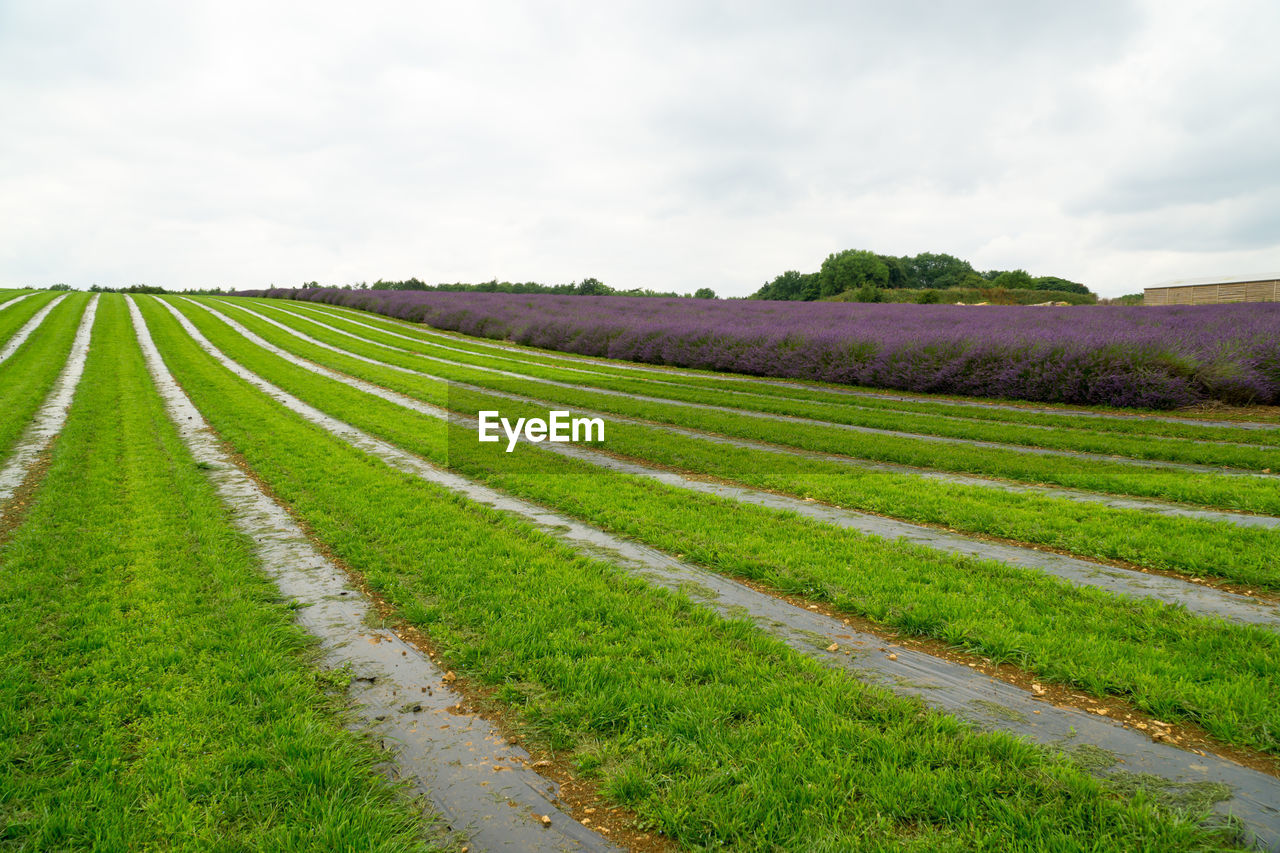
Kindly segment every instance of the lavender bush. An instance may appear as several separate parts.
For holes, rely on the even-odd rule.
[[[1280,304],[1260,303],[1208,306],[1108,306],[1068,308],[743,301],[328,289],[272,290],[242,292],[242,295],[298,299],[357,308],[462,333],[586,355],[750,374],[914,391],[1066,403],[1171,409],[1212,399],[1232,403],[1280,403]]]

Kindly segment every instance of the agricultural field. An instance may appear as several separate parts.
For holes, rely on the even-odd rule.
[[[1104,366],[1172,364],[1165,372],[1117,372],[1110,406],[1015,402],[925,394],[906,378],[895,392],[801,380],[838,377],[837,348],[805,350],[806,369],[777,367],[786,347],[740,348],[642,329],[594,343],[542,316],[514,330],[510,304],[484,315],[485,294],[431,294],[481,307],[429,325],[341,305],[285,299],[0,291],[0,846],[15,849],[210,848],[481,851],[1215,850],[1280,847],[1280,424],[1263,408],[1232,407],[1229,415],[1117,410],[1116,405],[1276,399],[1275,314],[1252,326],[1212,313],[1239,334],[1231,352],[1180,332],[1182,363],[1153,348],[1156,330],[1133,321]],[[719,345],[725,373],[658,365],[670,344],[692,364]],[[953,307],[838,305],[844,311]],[[1056,366],[1084,357],[1063,348]]]
[[[1167,409],[1200,403],[1277,405],[1280,398],[1280,304],[1232,304],[1209,306],[1076,306],[1056,307],[923,305],[648,298],[439,291],[318,288],[242,291],[241,296],[263,296],[357,308],[442,329],[578,354],[659,364],[910,391],[1060,403]]]

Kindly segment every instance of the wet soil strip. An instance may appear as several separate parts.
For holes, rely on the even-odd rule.
[[[611,422],[632,424],[744,449],[820,460],[864,469],[922,477],[960,485],[988,488],[1014,493],[1034,494],[1085,503],[1097,503],[1114,508],[1135,510],[1174,517],[1182,517],[1226,523],[1241,527],[1280,528],[1280,517],[1190,507],[1149,498],[1124,497],[1064,488],[1009,482],[884,462],[878,462],[726,436],[660,422],[648,421],[595,410],[575,409],[577,413],[606,418]],[[408,371],[458,388],[524,403],[543,405],[547,402],[538,398],[490,389],[415,371]],[[376,364],[383,363],[324,345],[328,348],[354,358]],[[392,369],[403,371],[407,369],[387,364]],[[354,323],[371,328],[368,324]]]
[[[370,340],[350,332],[311,319],[316,325],[367,344],[440,363],[469,368],[529,382],[639,401],[714,411],[778,422],[798,423],[845,430],[860,433],[912,439],[938,443],[988,448],[1039,455],[1094,460],[1117,464],[1222,475],[1280,479],[1280,474],[1216,467],[1211,465],[1140,459],[1088,452],[1060,450],[971,439],[965,439],[889,430],[838,423],[803,417],[760,412],[704,403],[697,403],[576,385],[493,368],[467,364],[419,353]],[[343,351],[249,308],[236,304],[238,308],[309,343],[339,352]],[[361,357],[365,361],[382,366],[391,366],[373,359]]]
[[[21,302],[22,301],[36,294],[33,293],[28,293],[3,301],[5,302],[0,302],[0,310],[3,310]]]
[[[1130,421],[1152,421],[1212,427],[1236,428],[1245,430],[1260,429],[1280,429],[1278,425],[1256,422],[1200,419],[1181,417],[1113,413],[1071,409],[1061,409],[1002,403],[950,399],[946,398],[860,390],[830,385],[812,385],[760,377],[709,372],[699,368],[668,368],[616,361],[598,362],[591,356],[562,354],[539,350],[531,353],[529,349],[495,343],[491,340],[436,329],[421,323],[411,323],[384,315],[376,315],[393,323],[402,324],[424,335],[456,341],[464,340],[477,346],[526,355],[533,354],[546,358],[580,364],[592,364],[633,371],[668,375],[677,370],[700,371],[709,377],[730,382],[742,382],[867,398],[1012,411]],[[370,313],[324,303],[319,303],[336,313],[360,316]],[[309,301],[287,300],[288,304],[305,307],[322,314],[327,312]]]
[[[198,344],[223,365],[294,412],[392,466],[459,493],[471,501],[519,516],[554,538],[587,555],[606,560],[653,583],[691,596],[728,618],[747,618],[797,651],[843,669],[859,680],[883,686],[896,693],[917,696],[930,706],[974,723],[981,729],[1007,731],[1067,752],[1084,748],[1090,757],[1089,766],[1105,774],[1148,774],[1177,789],[1201,792],[1218,785],[1224,796],[1213,807],[1219,815],[1233,815],[1269,849],[1280,850],[1280,779],[1213,755],[1198,755],[1161,743],[1110,718],[1043,702],[1024,690],[955,663],[855,630],[841,620],[791,603],[637,543],[621,539],[567,517],[462,478],[327,415],[257,376],[221,352],[173,305],[160,300]]]
[[[370,627],[373,609],[343,571],[317,551],[285,510],[264,493],[220,448],[218,439],[165,366],[134,300],[130,298],[130,311],[141,348],[171,418],[198,463],[209,466],[209,475],[224,503],[231,508],[236,526],[251,537],[265,569],[284,595],[305,605],[297,610],[298,621],[321,642],[326,667],[351,666],[354,676],[349,690],[364,724],[384,739],[396,744],[394,759],[400,774],[445,815],[452,829],[469,837],[475,848],[486,850],[551,851],[615,851],[619,848],[583,826],[558,808],[558,786],[526,766],[532,761],[525,749],[508,743],[501,733],[484,719],[457,711],[463,697],[447,688],[444,673],[413,645],[387,629]],[[549,814],[550,828],[537,818]]]
[[[481,355],[465,349],[391,331],[363,322],[346,317],[341,317],[345,322],[389,336],[417,343],[424,343],[444,350],[470,355]],[[896,413],[934,417],[955,422],[984,425],[989,422],[960,416],[937,413],[925,413],[906,410],[887,409],[859,404],[853,401],[841,404],[857,410],[876,413]],[[1271,445],[1260,445],[1220,439],[1199,439],[1199,443],[1263,450],[1273,450]],[[733,395],[778,401],[782,398],[758,391],[745,391],[718,387],[717,392]],[[651,384],[693,390],[701,390],[700,386],[646,377],[635,377]],[[549,366],[529,359],[483,354],[486,358],[539,367]],[[1018,423],[1013,426],[1032,430],[1087,429],[1084,427],[1071,427],[1040,424]],[[612,374],[578,367],[556,366],[557,369],[606,378],[617,378]],[[1150,441],[1176,441],[1189,439],[1167,436],[1140,436]],[[890,399],[911,402],[918,401],[895,397]],[[800,388],[804,386],[787,384],[781,387]],[[866,399],[872,395],[854,395]],[[289,313],[286,308],[280,307],[276,309]],[[303,314],[297,313],[304,319],[312,319]],[[781,383],[766,383],[776,387]]]
[[[1045,572],[1077,585],[1095,586],[1120,595],[1157,599],[1169,604],[1183,606],[1194,613],[1280,630],[1280,605],[1163,575],[1150,574],[1033,548],[992,542],[925,526],[748,488],[686,476],[676,472],[623,459],[575,445],[544,443],[539,448],[610,470],[654,480],[668,486],[699,492],[734,501],[785,511],[888,540],[901,539],[927,548]],[[471,429],[478,427],[475,420],[310,362],[273,345],[224,314],[206,306],[206,310],[253,343],[299,366],[407,409]]]
[[[48,303],[29,319],[0,349],[0,362],[3,362],[13,355],[17,350],[40,325],[47,316],[66,296],[60,295]]]
[[[84,369],[99,297],[93,295],[81,319],[66,362],[48,395],[36,412],[34,419],[12,449],[12,453],[0,471],[0,505],[8,502],[22,484],[27,475],[65,424],[68,410]]]

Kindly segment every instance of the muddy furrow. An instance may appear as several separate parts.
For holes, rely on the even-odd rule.
[[[824,401],[841,404],[856,410],[873,413],[899,413],[909,415],[934,417],[948,421],[967,424],[988,425],[992,421],[938,413],[923,413],[910,410],[888,409],[860,404],[855,401]],[[347,317],[340,317],[347,323],[400,339],[467,355],[478,355],[472,351],[388,330]],[[1260,450],[1273,450],[1273,446],[1244,443],[1240,441],[1217,439],[1198,439],[1200,443]],[[718,388],[717,392],[736,396],[776,401],[784,399],[763,392]],[[634,377],[639,381],[655,385],[691,390],[703,390],[698,386],[651,377]],[[526,358],[484,354],[483,357],[516,364],[540,367],[548,366]],[[1083,427],[1071,427],[1040,424],[1018,423],[1017,428],[1042,431],[1066,429],[1088,430]],[[569,366],[556,366],[557,369],[609,379],[617,377],[601,371]],[[1159,436],[1143,436],[1147,440],[1154,442],[1188,440],[1175,437]],[[279,310],[307,320],[312,319],[302,313],[288,311],[284,306],[274,306]],[[797,388],[802,386],[785,386]]]
[[[606,418],[611,422],[630,424],[715,443],[756,451],[834,463],[861,469],[921,477],[959,485],[987,488],[1013,493],[1031,494],[1083,503],[1095,503],[1117,509],[1134,510],[1152,514],[1228,523],[1234,526],[1280,529],[1280,517],[1193,507],[1155,499],[1119,496],[1058,487],[1002,481],[961,474],[788,447],[722,435],[660,422],[648,421],[596,410],[575,408],[575,413]],[[448,384],[453,387],[528,404],[550,405],[543,399],[478,386],[376,361],[324,344],[320,345],[353,358]],[[195,303],[207,308],[206,303]]]
[[[1051,574],[1075,585],[1098,587],[1117,594],[1138,598],[1153,598],[1201,615],[1280,630],[1280,606],[1175,578],[1136,571],[1038,549],[988,541],[925,526],[744,487],[708,481],[632,461],[624,460],[577,445],[544,443],[537,448],[610,470],[651,480],[673,487],[708,494],[732,501],[784,511],[887,540],[900,539],[938,551],[989,560]],[[223,313],[203,307],[252,343],[312,372],[405,408],[473,430],[479,427],[476,420],[315,364],[271,344]]]
[[[26,299],[34,295],[34,293],[28,293],[13,298],[0,303],[0,310],[3,310],[21,302]]]
[[[16,352],[27,339],[41,324],[48,315],[66,296],[61,294],[44,306],[35,314],[11,337],[0,348],[0,363],[4,362]]]
[[[729,382],[740,382],[810,391],[819,391],[839,395],[885,400],[1019,412],[1137,422],[1151,421],[1200,426],[1255,430],[1280,429],[1280,425],[1257,422],[1202,419],[1189,417],[1141,415],[1041,407],[969,400],[957,400],[923,395],[859,390],[826,384],[819,386],[755,376],[728,374],[706,371],[713,378]],[[437,329],[422,323],[412,323],[372,312],[300,300],[281,300],[290,304],[308,308],[321,314],[332,312],[345,315],[344,319],[372,314],[430,337],[455,341],[461,338],[476,346],[525,355],[531,354],[529,349]],[[668,375],[677,370],[704,370],[699,368],[668,368],[621,361],[598,361],[596,357],[538,350],[536,356],[583,365],[597,365],[637,372]]]
[[[454,491],[471,501],[521,517],[548,535],[591,557],[603,558],[658,585],[692,595],[728,618],[749,618],[765,631],[802,653],[848,671],[854,678],[881,685],[896,693],[918,697],[931,707],[953,714],[984,729],[1010,731],[1055,749],[1087,751],[1099,772],[1115,775],[1149,774],[1176,788],[1202,791],[1213,785],[1230,794],[1214,803],[1217,814],[1234,816],[1263,846],[1280,852],[1280,780],[1216,756],[1193,754],[1163,743],[1103,716],[1041,702],[1026,691],[954,663],[859,632],[840,621],[683,562],[641,544],[621,539],[567,517],[462,478],[321,412],[261,378],[219,351],[175,306],[161,300],[191,337],[221,364],[285,406],[343,440],[397,468]]]
[[[168,413],[197,462],[209,466],[210,478],[221,499],[232,511],[237,527],[253,539],[260,562],[284,595],[301,603],[296,616],[305,629],[320,639],[326,667],[350,666],[354,674],[349,691],[365,727],[393,745],[393,758],[399,776],[435,805],[454,831],[468,837],[473,849],[494,851],[616,851],[620,849],[563,812],[558,805],[558,786],[529,768],[530,756],[520,746],[512,745],[485,719],[457,712],[463,697],[449,690],[442,671],[415,647],[390,630],[371,627],[372,607],[343,571],[318,552],[284,509],[276,503],[220,449],[219,440],[169,372],[132,297],[128,300],[137,338]],[[538,819],[542,814],[551,817],[550,828]]]
[[[40,456],[60,431],[65,423],[68,411],[83,372],[91,340],[92,329],[99,297],[94,294],[83,314],[65,364],[50,391],[22,436],[15,444],[9,457],[0,471],[0,506],[10,500]]]
[[[475,365],[420,353],[375,341],[321,322],[310,320],[313,324],[370,345],[435,362],[477,370],[526,382],[639,401],[719,412],[775,422],[795,423],[844,430],[857,433],[910,439],[952,445],[988,448],[1037,455],[1092,460],[1131,466],[1280,480],[1280,474],[1224,468],[1201,464],[1130,458],[1090,452],[1061,450],[972,439],[965,439],[850,425],[797,416],[773,414],[711,404],[691,402],[576,385],[570,383],[538,378],[510,371]],[[261,313],[241,305],[235,305],[240,309],[309,343],[336,351],[342,351]],[[387,363],[362,357],[366,362],[386,367]]]

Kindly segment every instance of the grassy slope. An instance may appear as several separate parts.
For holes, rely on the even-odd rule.
[[[5,289],[0,291],[0,305],[32,291],[28,289]]]
[[[35,295],[14,306],[0,311],[0,347],[15,334],[37,313],[59,294],[53,293]],[[0,369],[3,369],[3,363],[0,363]]]
[[[1179,415],[1166,410],[1057,403],[904,391],[798,379],[779,379],[760,377],[762,382],[780,382],[799,387],[790,389],[767,384],[768,390],[788,397],[795,390],[802,399],[847,400],[850,392],[865,400],[877,400],[891,407],[897,407],[901,401],[893,399],[904,394],[913,402],[943,413],[954,410],[946,403],[990,405],[994,404],[1000,408],[1001,419],[1007,412],[1016,422],[1039,423],[1041,417],[1063,419],[1059,425],[1069,426],[1080,410],[1121,415],[1112,425],[1095,427],[1101,430],[1158,434],[1167,427],[1176,430],[1169,435],[1197,436],[1180,430],[1219,429],[1187,424],[1163,424],[1146,416],[1169,417]],[[298,312],[302,316],[317,311],[332,316],[352,318],[378,326],[482,353],[493,354],[496,348],[514,348],[517,352],[505,352],[510,356],[535,359],[545,363],[564,364],[620,370],[625,366],[639,367],[641,371],[625,370],[627,374],[657,375],[662,378],[692,383],[703,381],[718,383],[718,387],[741,388],[745,379],[749,384],[755,378],[750,375],[581,355],[569,351],[545,349],[501,339],[480,338],[364,310],[318,302],[252,297],[220,297],[227,300],[261,304]],[[1243,410],[1231,410],[1213,415],[1191,414],[1182,417],[1245,422],[1276,423],[1263,412],[1251,416]],[[1224,438],[1237,431],[1226,430]]]
[[[587,389],[600,388],[660,398],[665,401],[701,403],[782,416],[810,418],[828,423],[853,425],[886,430],[1076,451],[1109,454],[1142,459],[1160,459],[1258,470],[1280,465],[1280,452],[1274,449],[1260,449],[1173,439],[1161,439],[1094,433],[1085,429],[1031,428],[1015,424],[973,420],[962,420],[930,414],[867,409],[847,401],[817,402],[782,398],[769,394],[746,394],[702,388],[689,388],[657,385],[632,377],[604,377],[558,368],[529,365],[513,366],[508,362],[480,355],[465,358],[470,364],[514,371],[534,377],[572,383]],[[416,344],[359,328],[357,333],[396,346],[455,360],[458,354],[424,343]],[[324,338],[334,333],[295,317],[291,320],[310,335],[335,343],[353,340],[344,336]],[[373,351],[395,355],[382,347]]]
[[[87,371],[29,517],[0,551],[0,846],[24,849],[317,849],[403,850],[420,848],[414,814],[370,767],[377,753],[343,728],[335,701],[325,695],[325,680],[307,664],[308,643],[251,559],[248,540],[232,531],[226,512],[169,425],[143,366],[121,297],[103,296]]]
[[[467,362],[557,380],[672,399],[711,403],[737,408],[903,431],[1158,459],[1248,466],[1276,461],[1275,452],[1205,445],[1214,441],[1280,444],[1280,430],[1254,432],[1151,421],[1122,421],[1068,417],[1006,410],[970,408],[860,397],[741,381],[718,380],[691,373],[666,374],[659,385],[651,377],[627,369],[590,367],[595,375],[569,369],[578,366],[541,358],[528,359],[469,346]],[[417,343],[337,319],[327,324],[387,344],[445,358],[458,358],[455,344],[436,338],[419,339]],[[256,303],[275,319],[288,315],[304,319],[320,319],[312,312],[289,310],[277,300]],[[1042,426],[1050,429],[1031,429],[1027,426]]]
[[[1191,575],[1220,577],[1266,589],[1280,589],[1280,540],[1272,531],[1243,529],[1215,523],[1164,517],[1039,496],[1011,494],[980,487],[927,482],[908,475],[862,470],[835,462],[798,458],[714,444],[642,426],[610,422],[605,448],[613,452],[681,469],[714,475],[756,487],[827,501],[832,504],[1072,551],[1083,555],[1128,561],[1144,566],[1185,572]],[[239,315],[249,327],[283,347],[345,372],[439,405],[474,414],[479,409],[497,409],[509,417],[535,414],[545,418],[546,409],[464,391],[441,383],[348,358],[302,342],[246,315]],[[223,325],[197,310],[191,315],[210,334],[227,343],[238,338]],[[511,390],[527,393],[529,389],[507,383]]]
[[[680,597],[658,591],[604,563],[575,555],[527,527],[386,468],[296,418],[211,361],[161,308],[148,301],[143,306],[163,352],[214,426],[337,553],[365,571],[370,582],[437,642],[450,666],[496,688],[495,698],[510,705],[531,736],[550,747],[572,751],[581,771],[600,777],[606,794],[683,843],[743,850],[966,849],[987,846],[1031,850],[1087,844],[1093,849],[1195,849],[1206,842],[1199,832],[1161,817],[1140,799],[1113,800],[1095,780],[1010,737],[974,735],[953,720],[831,672],[765,637],[746,621],[726,622]]]
[[[65,362],[88,299],[87,295],[72,295],[51,312],[48,318],[14,354],[0,366],[0,464],[5,460],[11,447],[25,429],[37,409],[50,391]]]
[[[416,356],[396,353],[298,322],[297,326],[318,339],[352,352],[452,380],[500,390],[533,395],[561,406],[595,410],[804,449],[901,464],[1011,479],[1025,482],[1053,484],[1113,494],[1150,497],[1234,510],[1280,514],[1280,487],[1273,480],[1144,468],[1098,460],[1041,456],[1012,450],[936,444],[908,436],[886,436],[856,433],[838,427],[769,420],[738,413],[692,409],[677,403],[656,403],[602,395],[585,388],[566,389],[482,372],[461,364],[446,365]],[[263,337],[284,348],[322,361],[332,355],[232,308],[235,318]]]
[[[1280,636],[1264,629],[1229,625],[1150,601],[1131,601],[1096,589],[1074,587],[1033,570],[939,554],[919,546],[885,542],[781,513],[698,495],[542,453],[528,447],[507,455],[499,445],[476,443],[474,433],[404,409],[284,363],[205,315],[207,334],[253,370],[327,412],[465,474],[697,562],[713,570],[764,581],[774,588],[830,602],[843,611],[871,618],[903,632],[942,639],[959,648],[1023,666],[1046,679],[1125,698],[1155,717],[1194,721],[1230,742],[1280,752],[1280,713],[1271,698],[1280,688]],[[1237,662],[1229,671],[1218,665],[1221,659]]]

